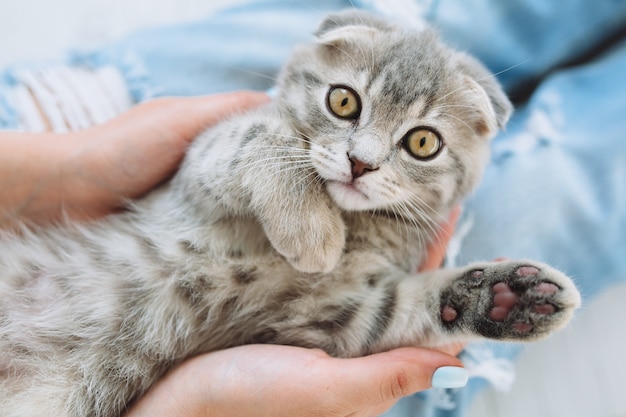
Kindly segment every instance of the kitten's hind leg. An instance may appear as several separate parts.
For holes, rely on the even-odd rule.
[[[414,275],[384,265],[384,258],[374,253],[360,253],[335,273],[334,279],[324,281],[310,280],[312,287],[295,296],[289,291],[289,301],[279,303],[278,317],[274,322],[270,333],[273,338],[264,342],[321,348],[333,356],[351,357],[380,352],[403,346],[436,347],[455,342],[466,342],[479,337],[503,340],[529,340],[538,339],[563,326],[567,323],[580,303],[580,295],[569,278],[549,266],[531,261],[511,261],[474,264],[463,268],[445,269]]]
[[[461,277],[454,280],[440,292],[440,319],[443,327],[453,333],[457,331],[474,333],[489,338],[503,340],[534,340],[542,337],[566,324],[581,301],[579,293],[571,280],[560,272],[544,264],[530,261],[506,261],[470,266]]]

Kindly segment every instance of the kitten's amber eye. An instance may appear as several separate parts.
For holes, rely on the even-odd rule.
[[[330,111],[337,117],[345,119],[355,119],[359,117],[361,109],[361,104],[359,96],[350,88],[343,86],[335,86],[330,89],[327,96],[327,105]]]
[[[428,159],[435,156],[443,146],[443,142],[437,133],[430,129],[426,128],[416,128],[408,133],[403,140],[404,147],[413,157],[420,159]]]

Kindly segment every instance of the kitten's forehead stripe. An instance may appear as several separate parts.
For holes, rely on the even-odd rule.
[[[364,87],[364,91],[366,95],[370,95],[373,87],[376,82],[381,78],[382,74],[379,70],[368,77]]]
[[[319,85],[323,84],[323,81],[316,75],[312,72],[308,71],[303,71],[301,74],[302,79],[306,81],[307,84],[312,85]]]
[[[390,49],[387,54],[385,60],[392,63],[385,68],[385,79],[382,94],[392,98],[393,103],[400,106],[408,106],[419,98],[426,98],[430,103],[437,95],[442,83],[442,79],[447,72],[447,63],[437,48],[429,49],[421,48],[420,56],[416,56],[416,48],[404,42],[401,45]]]
[[[430,112],[431,111],[434,104],[435,99],[435,95],[436,94],[432,93],[425,97],[425,100],[423,101],[423,105],[419,114],[419,118],[425,118]]]

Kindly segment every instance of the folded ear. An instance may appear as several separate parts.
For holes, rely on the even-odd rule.
[[[344,11],[328,15],[324,21],[320,25],[315,33],[316,36],[320,37],[332,30],[344,27],[353,26],[360,26],[385,31],[392,29],[388,22],[372,14],[356,9],[349,9]]]
[[[352,39],[360,39],[373,36],[377,32],[390,30],[391,26],[385,21],[369,13],[354,9],[350,9],[342,12],[329,15],[320,25],[315,34],[318,38],[317,42],[322,44],[333,45]]]
[[[482,115],[488,119],[484,121],[484,128],[490,130],[493,128],[503,129],[508,121],[513,111],[513,107],[510,101],[502,89],[495,76],[488,70],[476,59],[464,53],[460,53],[458,57],[458,63],[460,71],[467,76],[466,82],[470,90],[474,91],[482,97],[484,102],[483,110],[488,114]],[[489,125],[495,124],[494,127]]]

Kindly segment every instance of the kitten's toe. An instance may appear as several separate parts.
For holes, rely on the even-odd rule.
[[[281,255],[297,270],[308,273],[327,273],[333,270],[338,264],[342,255],[345,244],[346,234],[345,226],[341,213],[338,208],[327,201],[328,196],[317,196],[317,198],[307,202],[308,212],[303,214],[300,210],[293,210],[280,217],[275,216],[266,218],[263,222],[263,228],[274,249]]]
[[[568,322],[574,311],[580,304],[580,295],[570,279],[551,267],[533,262],[505,261],[471,269],[462,277],[454,281],[442,294],[440,310],[442,324],[449,330],[469,331],[490,338],[512,340],[525,340],[538,339],[563,326]]]

